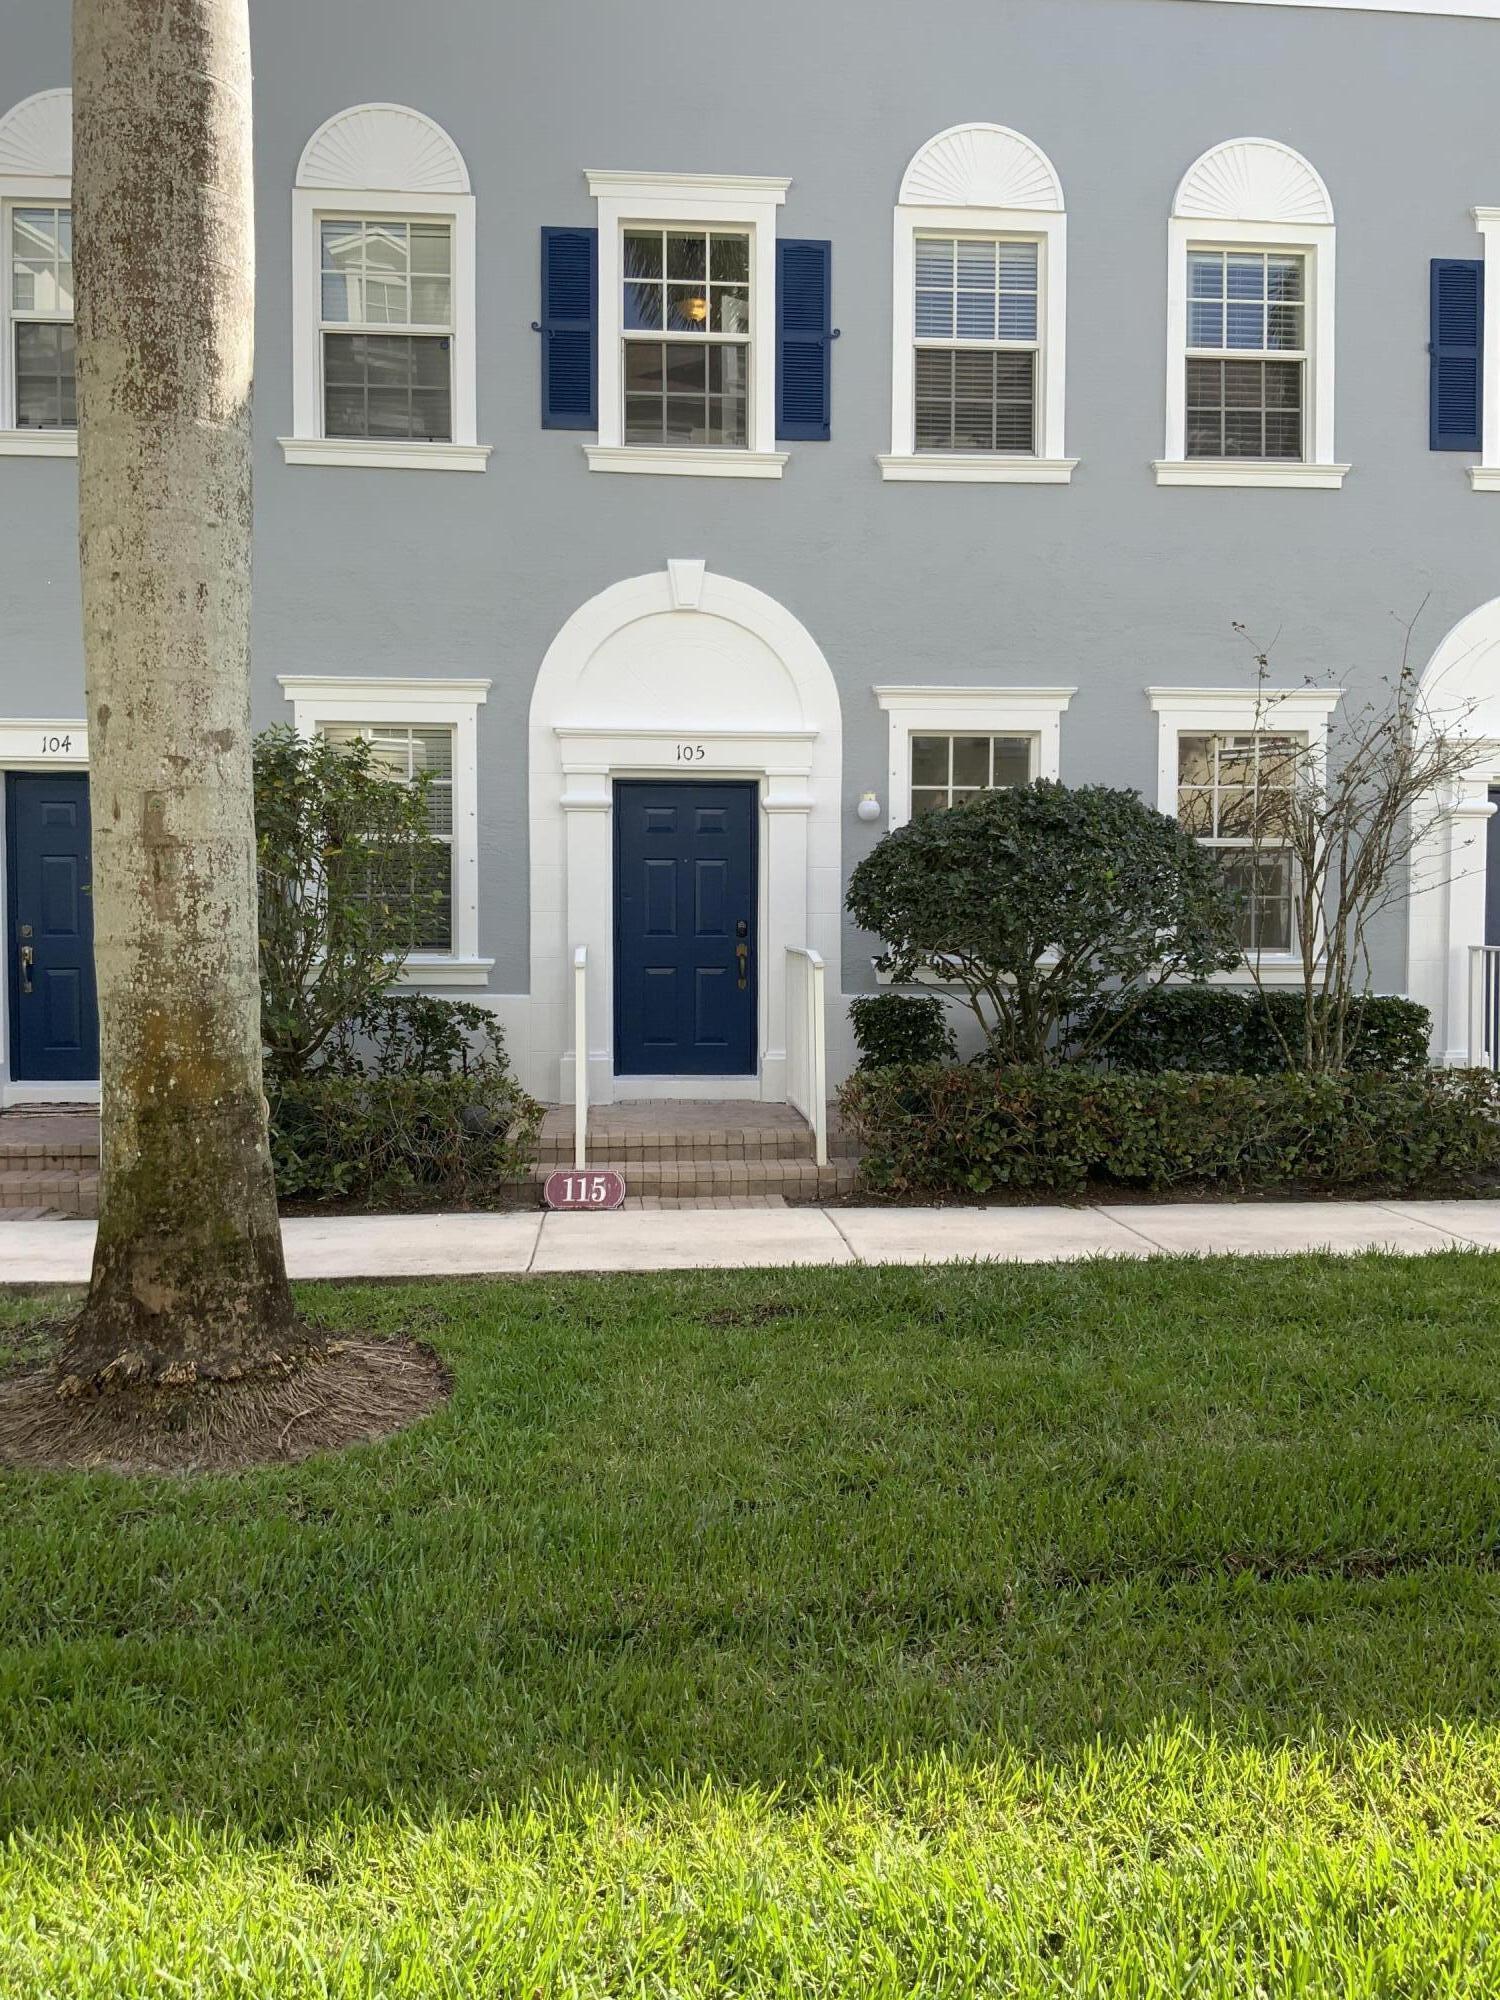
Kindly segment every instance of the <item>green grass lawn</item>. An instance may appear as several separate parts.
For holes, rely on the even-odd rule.
[[[1438,1257],[777,1274],[309,1289],[306,1304],[328,1322],[430,1338],[455,1367],[452,1407],[400,1439],[332,1461],[194,1485],[0,1474],[0,1993],[32,2000],[470,1996],[1119,1996],[1484,1996],[1500,1994],[1500,1258]],[[23,1345],[41,1304],[0,1304],[0,1344]]]

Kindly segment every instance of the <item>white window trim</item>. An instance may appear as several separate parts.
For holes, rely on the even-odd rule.
[[[1183,733],[1217,734],[1284,730],[1305,736],[1316,770],[1326,766],[1329,719],[1344,696],[1340,688],[1269,688],[1258,690],[1149,686],[1145,692],[1158,719],[1158,810],[1176,820],[1178,808],[1178,738]],[[1268,986],[1300,984],[1304,975],[1301,953],[1260,953],[1256,967],[1261,982]],[[1248,956],[1242,968],[1209,976],[1212,984],[1242,984],[1252,976]]]
[[[412,953],[403,964],[399,984],[411,986],[486,986],[495,960],[479,954],[477,710],[486,701],[492,682],[488,679],[282,675],[277,680],[293,709],[296,733],[311,738],[327,724],[423,724],[453,727],[453,876],[454,950],[450,953]]]
[[[889,716],[888,820],[893,830],[910,820],[912,737],[923,733],[1029,737],[1033,745],[1030,777],[1056,780],[1059,776],[1061,719],[1077,689],[1072,687],[885,686],[873,689],[880,707]]]
[[[71,91],[65,88],[40,92],[19,102],[0,117],[0,239],[4,247],[3,296],[0,300],[0,457],[77,458],[77,430],[17,429],[14,338],[11,304],[11,269],[10,210],[16,206],[71,205]]]
[[[1479,463],[1467,467],[1472,490],[1482,492],[1500,492],[1500,296],[1494,309],[1484,314],[1482,366],[1482,446]],[[1500,206],[1476,206],[1471,211],[1482,241],[1487,295],[1500,289]]]
[[[952,127],[925,143],[908,168],[894,215],[893,258],[891,448],[877,458],[883,480],[901,482],[1068,484],[1078,461],[1065,456],[1067,266],[1067,222],[1060,182],[1050,162],[1030,140],[1004,126]],[[1038,331],[1037,453],[918,453],[915,447],[914,379],[915,319],[915,239],[924,233],[1021,237],[1038,242],[1040,307]],[[977,199],[945,204],[924,197],[945,189],[960,193],[966,170],[975,194],[1001,191],[1007,170],[1018,170],[1014,186],[1035,190],[1047,206],[1004,205]],[[991,159],[973,166],[974,152],[971,141],[990,149]]]
[[[776,450],[776,215],[791,182],[785,178],[587,170],[587,185],[598,207],[598,440],[582,447],[590,470],[671,476],[780,478],[789,454]],[[668,227],[684,225],[747,231],[751,240],[751,369],[746,449],[625,445],[623,433],[623,229],[633,224]]]
[[[476,205],[458,149],[433,121],[405,107],[371,103],[340,112],[314,135],[303,155],[292,202],[293,435],[279,439],[287,464],[484,473],[492,447],[477,442]],[[452,441],[330,439],[324,435],[321,297],[321,224],[324,219],[400,218],[447,223],[453,235]],[[362,186],[335,186],[325,183],[327,157],[368,163]],[[420,185],[400,187],[403,174]],[[425,157],[420,142],[431,135]]]
[[[1310,164],[1278,142],[1247,138],[1215,146],[1191,167],[1180,186],[1169,223],[1165,454],[1152,465],[1158,485],[1338,489],[1351,468],[1335,456],[1336,226],[1327,192]],[[1303,256],[1307,267],[1304,437],[1306,457],[1301,461],[1187,459],[1186,450],[1186,377],[1189,249],[1200,246],[1294,252]],[[1250,160],[1247,182],[1258,159],[1285,162],[1281,189],[1254,189],[1240,205],[1262,210],[1251,215],[1224,213],[1204,198],[1200,172],[1217,154]],[[1283,212],[1278,201],[1306,206],[1310,189],[1316,189],[1326,220],[1299,220]],[[1223,196],[1227,208],[1241,192],[1237,187]]]

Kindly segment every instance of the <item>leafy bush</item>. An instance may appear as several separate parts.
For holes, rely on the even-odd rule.
[[[375,1001],[357,1017],[340,1025],[328,1044],[328,1060],[300,1076],[268,1075],[272,1148],[279,1192],[285,1197],[383,1203],[422,1196],[450,1203],[493,1200],[527,1182],[536,1157],[542,1107],[517,1087],[493,1015],[475,1005],[404,995]]]
[[[1500,1078],[1478,1071],[1432,1072],[1410,1077],[1383,1075],[1115,1075],[1082,1068],[926,1066],[855,1074],[840,1090],[841,1111],[866,1148],[862,1174],[870,1187],[921,1198],[988,1195],[1004,1189],[1078,1195],[1093,1181],[1155,1190],[1202,1185],[1240,1189],[1298,1185],[1403,1190],[1460,1187],[1500,1171]]]
[[[262,1031],[268,1071],[288,1078],[310,1071],[331,1039],[393,984],[407,955],[430,937],[447,904],[448,849],[431,838],[425,782],[394,782],[373,759],[369,742],[334,743],[322,736],[306,738],[283,726],[260,734],[254,746]]]
[[[923,815],[887,835],[853,872],[846,906],[858,924],[886,940],[885,964],[899,982],[929,968],[962,985],[998,1059],[1044,1063],[1092,1051],[1087,1024],[1098,1001],[1112,988],[1129,1001],[1175,975],[1200,976],[1238,963],[1233,907],[1214,858],[1168,817],[1146,806],[1134,792],[1095,786],[1072,788],[1047,780],[989,793],[949,810]]]
[[[852,999],[848,1009],[860,1055],[859,1069],[868,1070],[898,1064],[938,1063],[956,1059],[956,1045],[943,1002],[937,996],[885,993]]]
[[[1121,1010],[1107,1033],[1094,1036],[1112,1069],[1137,1072],[1186,1071],[1266,1076],[1300,1065],[1304,1035],[1304,996],[1300,990],[1262,992],[1199,986],[1164,989]],[[1368,996],[1352,1010],[1344,1062],[1349,1071],[1417,1075],[1429,1066],[1430,1015],[1419,1003],[1395,996]],[[1100,1003],[1099,1015],[1115,1015],[1119,1004],[1112,998]]]

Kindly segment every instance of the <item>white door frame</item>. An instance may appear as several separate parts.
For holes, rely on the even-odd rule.
[[[707,574],[699,562],[674,562],[665,570],[616,585],[575,612],[549,650],[533,697],[530,736],[532,1066],[547,1094],[568,1103],[573,1095],[572,951],[588,946],[588,1084],[591,1103],[648,1097],[737,1097],[784,1101],[786,1089],[785,964],[788,947],[811,945],[836,964],[840,919],[841,719],[833,674],[808,633],[780,604],[745,585]],[[753,1077],[616,1077],[614,1066],[614,782],[621,779],[747,779],[759,787],[758,1067]]]
[[[1500,597],[1471,612],[1445,636],[1421,677],[1422,704],[1438,726],[1470,735],[1476,742],[1476,761],[1445,799],[1435,801],[1410,857],[1412,893],[1408,908],[1407,994],[1427,1007],[1432,1015],[1432,1059],[1449,1067],[1469,1064],[1470,949],[1485,942],[1488,821],[1494,810],[1488,799],[1489,788],[1500,785]]]
[[[14,940],[10,934],[9,875],[6,835],[7,812],[0,810],[0,924],[5,946],[0,955],[0,1108],[21,1104],[63,1102],[98,1103],[99,1082],[12,1080],[10,1030],[15,959]],[[87,723],[73,718],[0,718],[0,794],[5,791],[10,772],[37,772],[53,769],[88,770]]]

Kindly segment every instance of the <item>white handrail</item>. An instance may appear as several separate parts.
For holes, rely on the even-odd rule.
[[[814,1133],[816,1162],[820,1167],[828,1165],[825,964],[820,954],[809,947],[787,947],[787,1066],[789,1102],[803,1113]]]
[[[582,1171],[586,1166],[588,1106],[587,973],[587,947],[579,945],[574,952],[574,1027],[575,1049],[574,1072],[574,1133],[575,1171]]]
[[[1473,946],[1470,951],[1469,1063],[1471,1067],[1500,1071],[1500,946]]]

